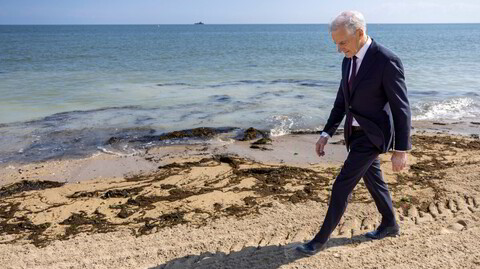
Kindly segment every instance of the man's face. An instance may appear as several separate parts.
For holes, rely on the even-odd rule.
[[[354,34],[349,33],[345,27],[342,27],[331,33],[333,41],[337,46],[338,52],[344,53],[345,57],[350,58],[354,56],[358,51],[360,49],[359,44],[360,38],[363,37],[363,30],[357,30]]]

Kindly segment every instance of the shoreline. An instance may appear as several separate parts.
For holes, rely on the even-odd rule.
[[[302,129],[286,131],[280,135],[271,134],[279,132],[276,129],[268,130],[257,129],[253,127],[246,128],[234,127],[199,127],[191,129],[177,130],[170,132],[158,133],[152,128],[146,126],[133,129],[127,128],[125,134],[118,134],[105,137],[103,144],[87,145],[81,143],[76,146],[82,148],[76,153],[73,149],[78,141],[84,139],[80,137],[72,139],[70,131],[67,135],[71,140],[59,141],[55,141],[58,143],[67,143],[68,149],[63,154],[56,157],[46,148],[41,150],[47,150],[45,159],[30,159],[30,162],[34,162],[39,163],[62,159],[78,159],[87,158],[97,154],[108,154],[125,156],[140,153],[146,149],[179,145],[195,145],[207,143],[222,143],[226,144],[235,141],[242,141],[244,136],[253,136],[246,140],[252,140],[256,138],[266,137],[270,138],[275,137],[281,137],[290,135],[317,134],[321,132],[308,129]],[[480,134],[480,121],[471,120],[418,120],[412,121],[412,133],[417,131],[438,132],[446,132],[457,135],[470,135],[474,136]],[[6,165],[13,164],[24,164],[29,161],[20,158],[20,161],[14,161],[0,162],[0,168]],[[21,154],[32,155],[32,153],[25,152],[25,148],[22,148],[17,152]],[[340,126],[337,133],[340,134],[343,130]],[[23,146],[28,148],[26,140],[21,142],[26,144]],[[136,130],[139,133],[129,133]],[[35,152],[35,156],[42,152]],[[33,141],[32,146],[38,141]],[[53,146],[55,140],[51,140]],[[92,147],[89,151],[88,147]]]
[[[329,140],[329,149],[326,156],[319,158],[314,154],[314,146],[318,138],[318,132],[299,132],[269,138],[273,141],[267,143],[271,145],[259,145],[254,149],[250,148],[253,142],[265,135],[258,134],[245,141],[230,138],[226,139],[221,138],[192,144],[179,144],[156,146],[129,154],[111,152],[103,150],[93,153],[89,156],[77,157],[73,156],[69,157],[56,158],[49,160],[26,163],[15,162],[0,164],[0,186],[18,181],[17,175],[22,175],[19,179],[48,180],[68,183],[72,183],[99,178],[120,178],[126,174],[153,171],[157,167],[143,157],[151,152],[166,158],[158,164],[164,164],[177,159],[213,154],[225,154],[241,156],[260,162],[268,163],[305,166],[318,163],[341,165],[345,159],[347,152],[341,143],[343,139],[342,131],[339,127],[339,133]],[[412,134],[438,134],[458,136],[476,139],[480,137],[480,122],[466,121],[412,121]],[[61,173],[47,172],[52,167]],[[176,131],[165,135],[180,133],[184,131]],[[300,151],[302,156],[297,156]],[[115,137],[109,139],[114,141]]]

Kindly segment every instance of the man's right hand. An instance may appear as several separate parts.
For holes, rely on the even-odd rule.
[[[328,141],[328,138],[323,136],[321,136],[317,142],[316,145],[316,152],[319,157],[321,157],[325,155],[324,148]]]

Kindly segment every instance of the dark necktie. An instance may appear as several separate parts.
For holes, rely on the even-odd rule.
[[[350,98],[352,94],[353,83],[356,75],[356,62],[357,58],[358,57],[354,56],[352,58],[352,72],[348,81],[348,87]],[[347,139],[349,138],[352,133],[352,125],[353,117],[351,113],[347,113],[346,124]]]
[[[355,79],[356,75],[357,66],[356,62],[357,58],[358,57],[354,56],[352,58],[352,72],[350,78],[348,82],[349,92],[350,96],[352,93],[353,83]]]

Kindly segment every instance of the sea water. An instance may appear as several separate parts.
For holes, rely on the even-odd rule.
[[[339,85],[343,55],[338,53],[329,35],[327,25],[309,25],[0,25],[0,162],[40,160],[65,156],[85,155],[104,148],[110,137],[127,137],[132,138],[200,127],[236,127],[242,129],[250,127],[269,131],[274,136],[283,135],[296,130],[320,130],[328,117]],[[480,117],[480,24],[368,24],[368,33],[372,38],[395,52],[403,61],[410,102],[414,120],[471,120]],[[128,151],[129,146],[126,142],[120,150]]]

